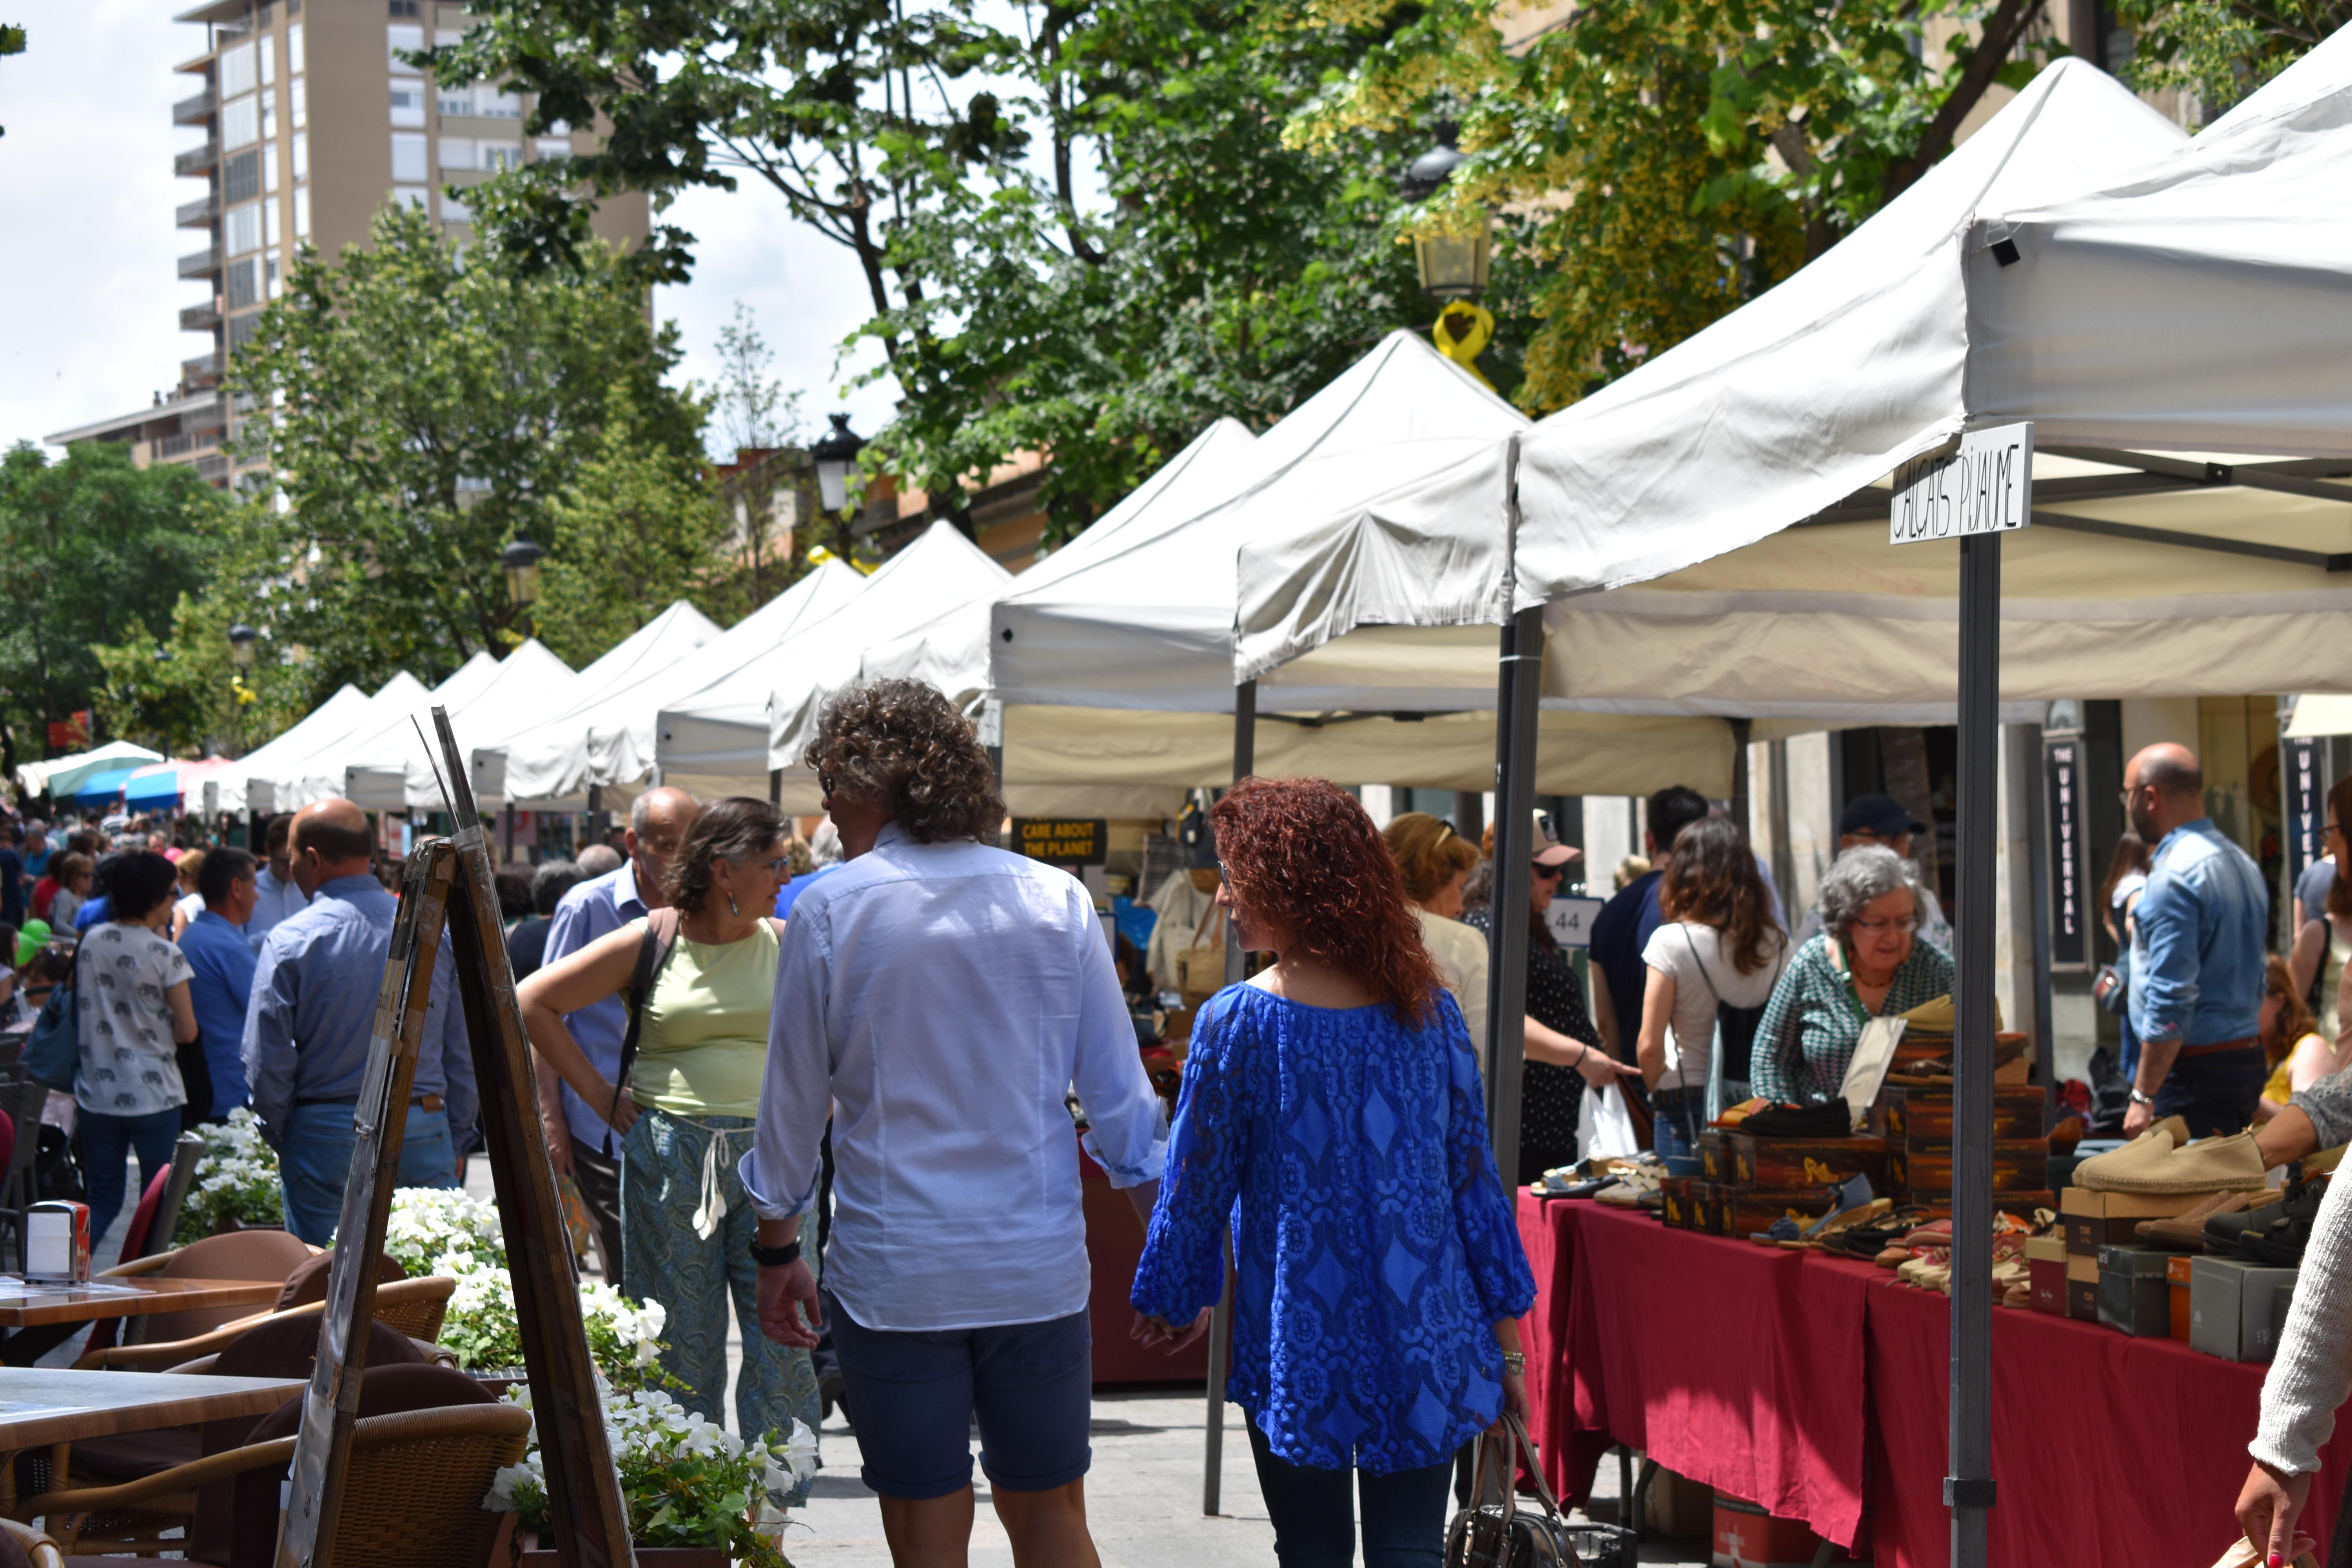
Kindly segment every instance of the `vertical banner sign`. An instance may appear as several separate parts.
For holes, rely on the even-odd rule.
[[[1971,431],[1962,436],[1957,448],[1911,459],[1895,471],[1890,517],[1890,542],[1895,545],[2014,531],[2030,525],[2033,426],[2028,422]]]
[[[2043,751],[2049,833],[2051,921],[2050,926],[2050,967],[2053,973],[2087,971],[2091,959],[2091,922],[2095,918],[2089,887],[2087,845],[2084,819],[2083,746],[2078,738],[2049,740]]]
[[[2308,868],[2326,852],[2324,842],[2325,800],[2328,786],[2324,765],[2323,740],[2313,737],[2284,738],[2280,748],[2282,806],[2285,827],[2286,874],[2291,889]]]

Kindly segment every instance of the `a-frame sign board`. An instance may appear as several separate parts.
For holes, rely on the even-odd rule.
[[[316,1364],[304,1401],[277,1568],[331,1568],[376,1285],[371,1261],[383,1247],[436,958],[446,929],[472,1049],[484,1136],[504,1233],[559,1561],[563,1568],[634,1568],[625,1509],[606,1440],[572,1260],[535,1101],[526,1042],[499,920],[488,842],[445,710],[432,710],[457,830],[454,839],[420,842],[409,858],[389,963],[379,996],[369,1061],[355,1114],[357,1139],[342,1207]]]

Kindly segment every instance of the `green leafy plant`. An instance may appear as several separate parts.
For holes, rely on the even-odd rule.
[[[174,1244],[186,1244],[239,1225],[252,1226],[283,1225],[283,1196],[277,1155],[262,1139],[258,1122],[250,1110],[241,1107],[232,1110],[226,1123],[205,1123],[197,1129],[207,1148],[194,1168],[191,1187],[175,1227]]]

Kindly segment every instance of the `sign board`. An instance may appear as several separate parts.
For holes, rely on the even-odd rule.
[[[2044,746],[2044,781],[2051,872],[2050,963],[2053,973],[2087,971],[2092,960],[2092,925],[2097,918],[2089,871],[2084,806],[2084,745],[2077,737],[2048,739]]]
[[[1590,948],[1592,923],[1605,905],[1603,900],[1560,895],[1554,897],[1546,913],[1547,923],[1562,947],[1573,949]]]
[[[75,710],[63,721],[49,721],[47,727],[47,736],[49,753],[54,756],[64,755],[89,747],[90,714],[88,710]]]
[[[1107,857],[1108,819],[1013,818],[1011,848],[1021,855],[1066,867],[1103,865]]]
[[[1969,432],[1961,437],[1958,449],[1912,459],[1895,471],[1890,513],[1890,543],[1901,544],[2016,531],[2030,524],[2033,434],[2032,423],[2025,422]]]
[[[2327,852],[2325,841],[2326,797],[2327,790],[2326,740],[2315,737],[2290,737],[2281,741],[2281,804],[2284,827],[2285,869],[2291,889],[2309,867]]]

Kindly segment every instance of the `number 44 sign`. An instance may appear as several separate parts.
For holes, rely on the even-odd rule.
[[[1957,449],[1912,459],[1895,470],[1890,518],[1890,543],[1901,544],[2012,531],[2030,525],[2034,425],[2025,422],[1968,432],[1962,436]]]

